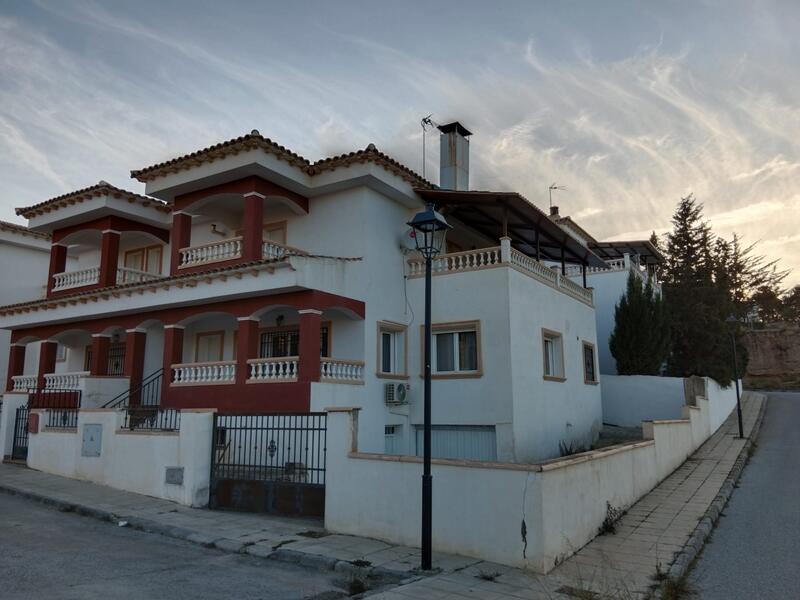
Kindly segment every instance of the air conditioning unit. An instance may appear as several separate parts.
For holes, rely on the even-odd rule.
[[[384,396],[385,404],[390,405],[408,404],[407,395],[409,388],[408,384],[404,383],[385,383],[384,390]]]

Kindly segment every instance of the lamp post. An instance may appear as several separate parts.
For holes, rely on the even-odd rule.
[[[428,203],[425,210],[414,216],[408,224],[414,231],[414,237],[417,251],[425,258],[425,313],[424,336],[424,418],[422,494],[421,570],[432,570],[432,487],[431,464],[431,283],[432,259],[441,252],[447,230],[451,228],[442,215],[436,212],[432,203]]]
[[[735,316],[731,314],[725,321],[729,328],[729,332],[731,337],[733,356],[733,372],[736,392],[737,410],[739,437],[743,439],[743,430],[742,413],[740,399],[739,381],[737,359],[736,330],[736,326],[738,325],[738,321]]]

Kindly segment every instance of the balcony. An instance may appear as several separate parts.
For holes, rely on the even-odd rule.
[[[593,303],[592,291],[573,282],[567,277],[562,277],[559,272],[528,256],[509,246],[499,246],[454,253],[443,254],[432,260],[432,275],[440,275],[507,266],[512,268],[592,307]],[[421,257],[408,260],[409,278],[423,277],[425,272],[425,261]]]
[[[10,392],[26,392],[37,387],[37,375],[18,375],[16,376],[12,376],[12,384]]]
[[[172,385],[199,385],[230,384],[235,383],[236,373],[236,361],[215,361],[213,362],[185,363],[172,365]]]
[[[90,374],[89,371],[82,371],[80,372],[56,373],[49,373],[44,375],[45,389],[74,390],[80,389],[82,384],[82,380]]]
[[[651,276],[646,267],[641,264],[636,256],[625,254],[623,258],[611,259],[605,261],[610,267],[606,268],[590,267],[586,270],[588,275],[604,273],[627,271],[631,272],[641,279],[642,283],[646,284]],[[582,275],[580,267],[573,266],[569,266],[566,271],[567,277],[579,277]],[[652,281],[656,288],[660,290],[660,284],[654,276]]]
[[[243,258],[243,237],[239,236],[218,241],[179,249],[180,258],[179,269],[195,267],[241,259]],[[304,251],[273,241],[263,241],[261,257],[265,259],[277,260],[289,255],[306,255]]]
[[[100,266],[83,269],[76,271],[64,272],[53,275],[53,292],[99,284],[100,280]],[[161,278],[161,275],[135,269],[124,267],[117,267],[116,285],[131,283],[140,283]]]
[[[213,362],[185,363],[172,365],[172,386],[230,384],[236,382],[236,361],[217,361]],[[247,383],[286,383],[298,381],[299,363],[299,356],[271,358],[259,358],[247,360],[248,370]],[[364,361],[322,358],[320,362],[320,382],[339,383],[364,384]]]

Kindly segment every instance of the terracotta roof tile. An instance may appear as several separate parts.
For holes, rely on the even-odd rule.
[[[34,231],[25,226],[0,220],[0,231],[6,231],[45,240],[51,240],[50,234]]]
[[[370,162],[380,165],[417,187],[432,188],[432,184],[406,166],[378,150],[373,144],[369,144],[365,149],[319,160],[314,163],[261,135],[256,129],[249,134],[230,140],[145,168],[131,171],[131,176],[144,183],[163,175],[189,169],[198,165],[254,149],[260,149],[290,163],[296,165],[307,174],[312,175],[352,164]]]
[[[64,206],[81,202],[96,197],[106,195],[122,198],[147,206],[151,206],[166,213],[170,210],[165,203],[159,200],[118,188],[101,180],[98,184],[55,197],[35,205],[16,209],[15,213],[28,219]]]

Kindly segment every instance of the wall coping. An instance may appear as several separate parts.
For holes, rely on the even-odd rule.
[[[484,461],[474,461],[458,459],[431,459],[431,465],[487,469],[510,470],[516,471],[539,472],[543,469],[537,464],[503,463]],[[401,455],[389,455],[376,453],[356,452],[349,452],[347,457],[356,459],[422,464],[423,457]]]
[[[120,429],[116,429],[114,434],[121,435],[131,435],[154,436],[167,436],[178,437],[180,433],[179,431],[149,431]]]

